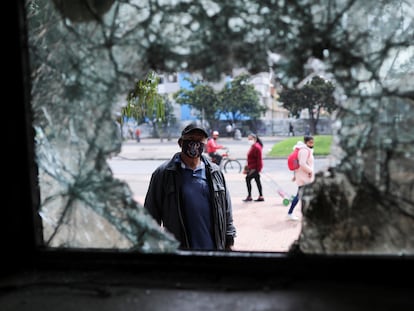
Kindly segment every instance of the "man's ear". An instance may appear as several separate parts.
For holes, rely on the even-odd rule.
[[[182,138],[179,138],[178,140],[178,144],[180,147],[181,149],[182,145]]]

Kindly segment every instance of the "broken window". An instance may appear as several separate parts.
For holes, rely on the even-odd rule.
[[[206,79],[215,80],[235,68],[243,68],[252,74],[272,70],[282,84],[295,86],[308,75],[311,59],[322,65],[323,71],[336,85],[337,112],[335,116],[335,166],[317,177],[315,183],[305,189],[303,200],[304,223],[297,245],[297,250],[308,253],[413,253],[414,195],[413,125],[414,105],[414,4],[406,1],[363,1],[347,0],[313,1],[257,1],[241,0],[222,3],[218,1],[169,1],[151,0],[143,1],[39,0],[26,2],[28,38],[31,72],[31,101],[34,119],[36,159],[39,171],[40,202],[39,211],[42,220],[44,245],[49,247],[126,249],[144,252],[174,252],[178,246],[173,237],[162,230],[133,198],[129,185],[113,177],[107,162],[108,158],[119,153],[122,142],[116,120],[121,104],[134,81],[141,79],[151,70],[166,73],[183,71],[196,72]]]

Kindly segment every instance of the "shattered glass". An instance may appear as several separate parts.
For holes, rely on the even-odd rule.
[[[133,198],[128,185],[114,178],[106,160],[120,151],[122,141],[115,120],[128,91],[133,83],[146,75],[150,69],[165,72],[187,71],[200,73],[204,77],[214,81],[235,68],[244,68],[252,73],[266,72],[271,68],[281,83],[288,86],[296,85],[314,71],[335,81],[338,107],[335,124],[334,166],[330,175],[317,176],[315,183],[305,189],[303,209],[304,220],[302,232],[297,244],[300,251],[310,253],[364,252],[383,253],[414,253],[414,239],[412,231],[414,223],[414,126],[414,4],[409,1],[302,0],[290,1],[215,1],[53,0],[26,1],[28,39],[31,70],[31,99],[36,135],[36,160],[38,165],[41,203],[39,211],[42,221],[45,245],[51,247],[132,249],[142,252],[171,252],[177,249],[177,243],[172,236],[162,230]]]

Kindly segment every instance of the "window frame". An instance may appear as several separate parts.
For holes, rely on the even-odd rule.
[[[12,48],[8,49],[9,59],[13,61],[14,75],[9,80],[17,89],[10,104],[13,115],[22,116],[23,122],[8,119],[6,134],[6,154],[4,163],[13,169],[14,182],[6,182],[6,203],[3,208],[1,243],[4,255],[1,274],[11,274],[21,271],[40,271],[51,270],[65,273],[69,269],[83,273],[107,273],[111,272],[131,279],[131,282],[140,282],[135,277],[147,278],[154,284],[166,286],[183,286],[189,288],[199,287],[208,288],[215,287],[238,288],[278,288],[287,282],[311,280],[346,281],[362,281],[371,284],[381,284],[385,280],[394,280],[393,286],[404,284],[400,279],[402,275],[409,281],[413,275],[413,256],[405,255],[328,255],[289,253],[225,252],[178,252],[174,254],[145,254],[114,250],[41,248],[36,245],[41,245],[41,221],[36,212],[40,200],[34,149],[34,132],[31,126],[30,91],[30,78],[23,1],[16,1],[14,9],[16,14],[11,33]],[[354,270],[349,273],[349,266]]]

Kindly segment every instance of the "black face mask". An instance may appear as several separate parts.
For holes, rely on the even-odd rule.
[[[187,140],[183,140],[182,143],[182,150],[187,156],[191,158],[195,158],[200,157],[204,149],[204,143],[197,141]]]

